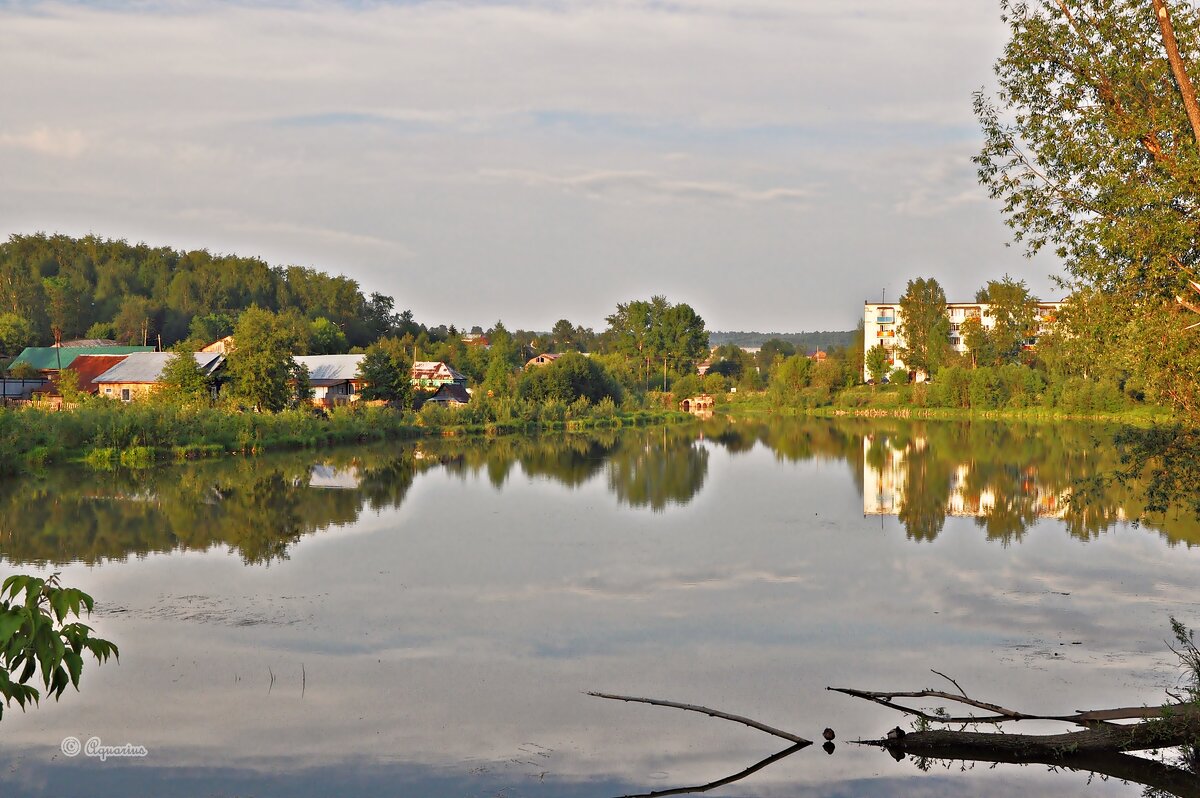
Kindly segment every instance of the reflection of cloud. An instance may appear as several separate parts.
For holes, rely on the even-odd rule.
[[[0,133],[0,147],[10,147],[22,149],[43,155],[66,158],[78,157],[87,147],[87,139],[81,131],[73,129],[53,129],[46,127],[39,127],[26,133]]]
[[[605,600],[633,600],[642,601],[681,591],[709,591],[732,590],[756,584],[795,584],[805,581],[805,576],[797,571],[764,569],[747,563],[736,566],[700,568],[686,571],[659,569],[631,569],[618,573],[594,571],[556,584],[541,586],[528,585],[520,591],[500,590],[488,596],[489,600],[522,600],[559,595],[572,595]]]
[[[479,173],[486,178],[515,181],[526,185],[558,187],[595,199],[620,199],[718,201],[750,204],[759,203],[781,203],[802,205],[811,197],[807,189],[781,187],[758,189],[736,183],[717,181],[678,180],[643,171],[591,171],[568,175],[557,175],[531,170],[507,169],[485,169]]]

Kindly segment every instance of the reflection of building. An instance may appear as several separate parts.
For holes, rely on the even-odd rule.
[[[896,447],[888,437],[880,435],[863,438],[863,515],[900,515],[906,500],[906,486],[911,457],[925,450],[928,441],[920,437],[914,438],[903,448]],[[1016,498],[1011,496],[998,496],[994,486],[971,484],[972,466],[961,462],[951,471],[949,490],[946,500],[945,515],[952,516],[984,517],[994,512],[998,505]],[[1038,483],[1036,467],[1030,466],[1022,474],[1019,489],[1022,499],[1032,499],[1033,510],[1038,517],[1063,517],[1068,509],[1070,489],[1056,490]]]
[[[899,351],[906,346],[900,330],[903,318],[899,303],[881,304],[867,302],[864,307],[864,347],[863,380],[870,379],[870,374],[866,366],[865,353],[876,345],[882,345],[887,354],[889,370],[906,368]],[[968,319],[976,319],[985,330],[995,328],[995,319],[990,313],[991,304],[985,303],[946,303],[946,313],[950,323],[949,343],[955,352],[962,353],[969,351],[963,339],[962,326]],[[1027,345],[1032,346],[1054,321],[1055,315],[1062,306],[1062,302],[1039,302],[1035,314],[1038,327],[1034,336],[1028,340]],[[924,379],[924,375],[918,375],[918,379]]]
[[[308,484],[309,488],[334,489],[346,490],[359,488],[360,480],[357,467],[351,466],[340,468],[326,464],[317,464],[312,466]]]

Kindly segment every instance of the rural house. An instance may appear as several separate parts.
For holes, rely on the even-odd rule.
[[[444,362],[418,361],[413,363],[410,374],[410,379],[412,386],[420,390],[435,391],[442,385],[451,384],[459,385],[465,388],[468,378]]]
[[[313,405],[326,407],[358,401],[364,384],[359,374],[360,365],[365,355],[361,354],[341,354],[337,355],[321,355],[297,356],[293,358],[296,363],[307,367],[310,384],[313,390]]]
[[[128,401],[146,395],[157,387],[163,370],[167,363],[176,354],[171,352],[151,352],[134,352],[93,380],[100,396]],[[225,357],[217,353],[192,353],[198,364],[206,374],[211,376],[224,365]]]

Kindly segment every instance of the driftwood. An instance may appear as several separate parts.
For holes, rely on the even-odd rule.
[[[1083,727],[1082,731],[1039,735],[994,733],[944,729],[925,729],[908,733],[898,730],[883,739],[857,741],[919,756],[943,757],[942,750],[952,750],[961,756],[965,752],[1008,754],[1016,756],[1052,758],[1076,754],[1110,753],[1178,747],[1200,741],[1200,706],[1184,702],[1152,707],[1127,707],[1084,711],[1055,715],[1022,712],[970,697],[953,679],[934,671],[954,684],[959,693],[930,689],[914,691],[870,691],[848,688],[826,688],[835,692],[870,701],[918,718],[927,726],[934,724],[950,725],[999,724],[1029,720],[1064,722]],[[931,712],[896,700],[914,698],[936,699],[982,710],[988,714],[953,715],[943,712]],[[1122,724],[1118,720],[1130,720],[1138,722]]]
[[[851,688],[826,688],[852,697],[867,700],[920,719],[921,730],[906,732],[897,727],[881,739],[852,741],[885,749],[898,760],[910,755],[920,761],[937,760],[1038,765],[1093,773],[1136,783],[1183,798],[1200,798],[1200,774],[1194,766],[1184,768],[1129,755],[1124,752],[1200,746],[1200,703],[1181,702],[1151,707],[1126,707],[1080,711],[1057,715],[1023,712],[971,697],[952,677],[932,671],[953,684],[957,692],[929,689],[910,691],[869,691]],[[735,774],[700,785],[649,792],[622,798],[647,798],[704,792],[738,781],[811,745],[810,740],[755,720],[703,706],[649,698],[590,692],[590,696],[684,710],[739,723],[795,744]],[[998,725],[1028,720],[1061,722],[1079,726],[1082,730],[1053,734],[1017,734],[969,731],[964,727],[979,724]],[[952,715],[944,710],[926,710],[902,699],[933,699],[979,710],[981,714]],[[826,741],[826,752],[833,753],[833,743]],[[961,728],[930,728],[936,724]],[[827,728],[825,738],[831,740],[833,731]]]

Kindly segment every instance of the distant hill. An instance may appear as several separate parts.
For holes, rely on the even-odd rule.
[[[823,331],[788,333],[769,332],[713,331],[709,333],[710,345],[714,347],[731,343],[741,347],[751,348],[758,347],[769,340],[778,338],[810,353],[818,350],[827,351],[832,348],[850,346],[856,333],[853,329],[848,331]]]

